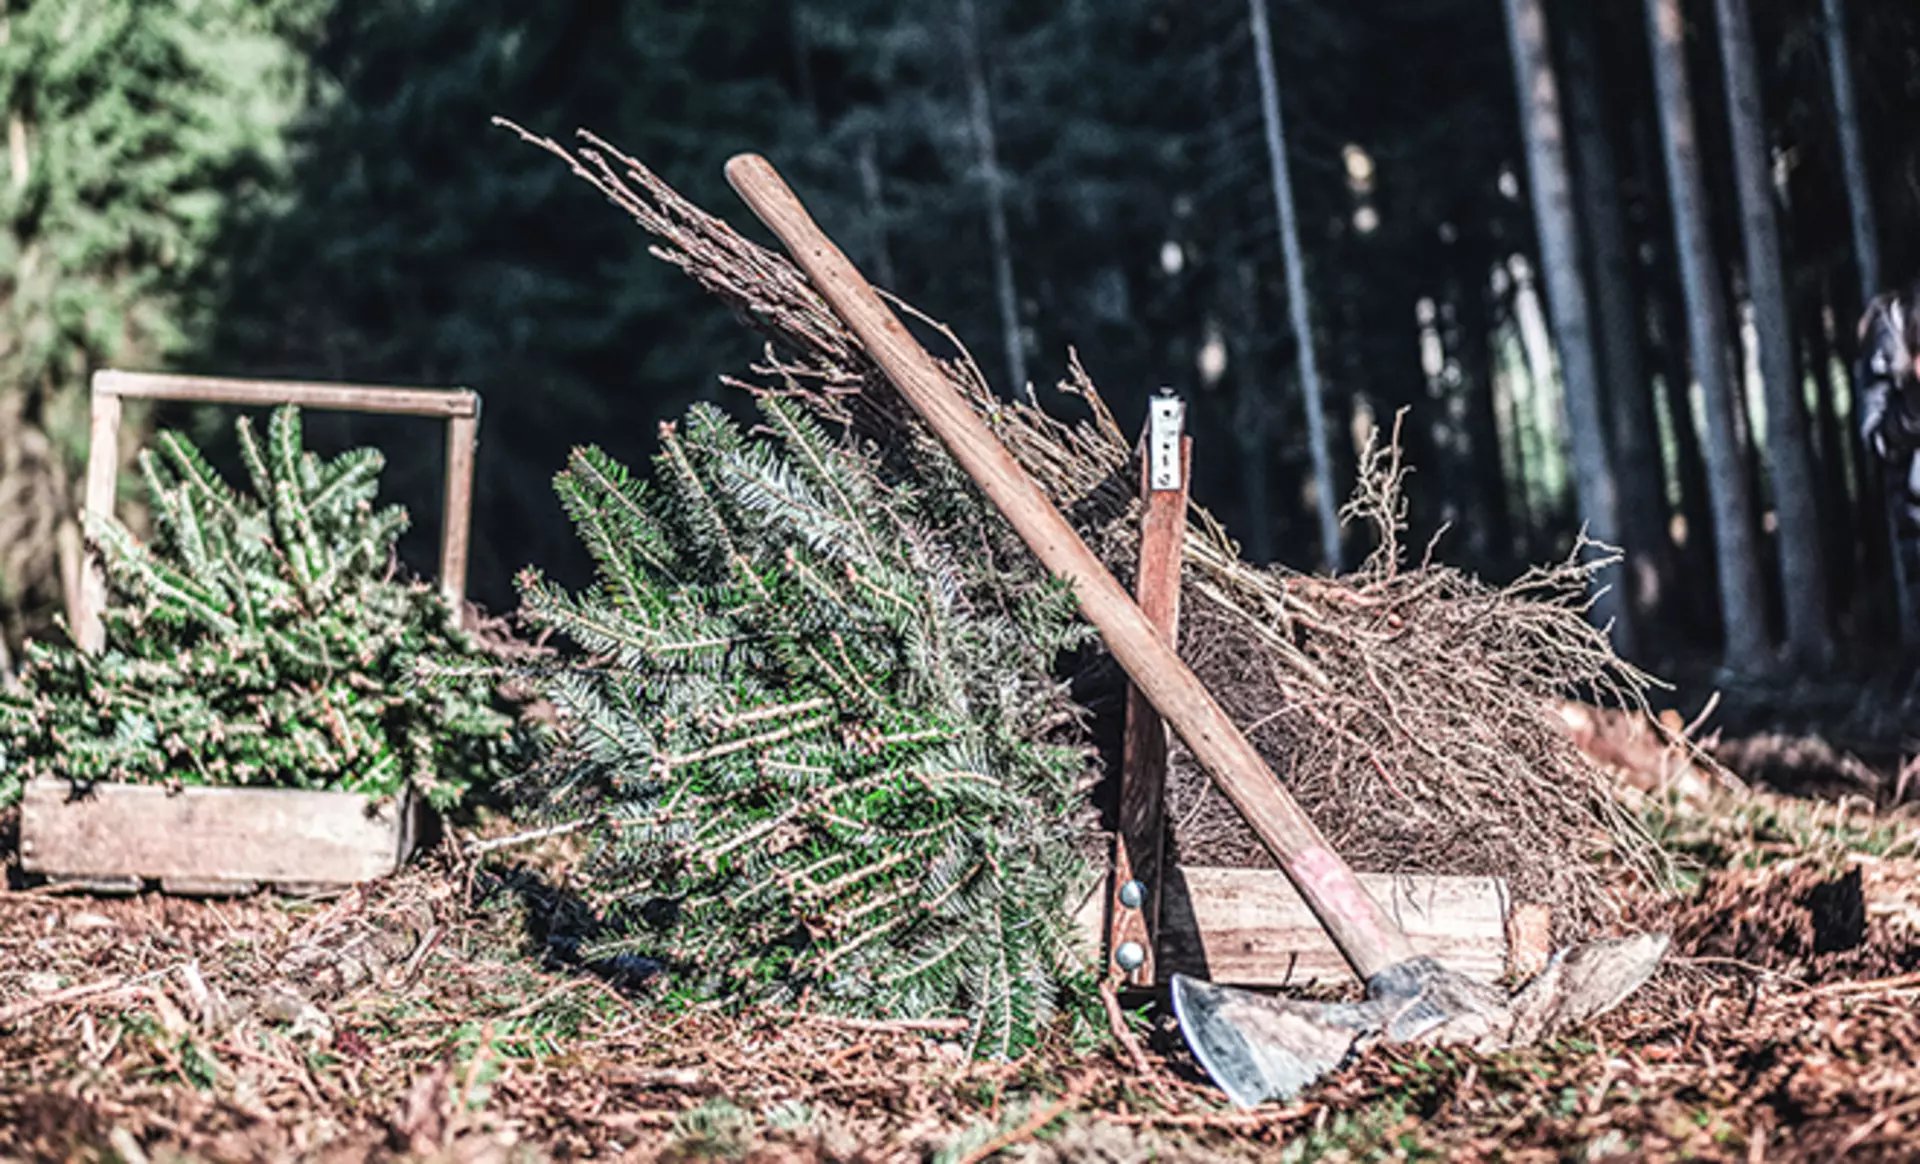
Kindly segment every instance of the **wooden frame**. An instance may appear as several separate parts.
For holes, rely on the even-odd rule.
[[[440,565],[440,589],[457,612],[464,598],[468,562],[474,467],[481,402],[478,393],[465,389],[427,389],[280,380],[258,380],[101,370],[92,376],[91,433],[84,504],[86,511],[108,517],[113,514],[119,466],[119,430],[123,399],[167,400],[247,406],[295,405],[303,409],[351,411],[443,418],[447,421],[445,490]],[[71,622],[81,649],[94,653],[104,646],[105,579],[96,556],[90,551]]]
[[[1114,847],[1104,891],[1089,894],[1075,916],[1077,927],[1128,987],[1151,990],[1176,972],[1240,986],[1276,987],[1353,978],[1351,968],[1284,873],[1276,869],[1218,868],[1170,865],[1164,861],[1168,728],[1142,693],[1129,684]],[[1416,950],[1463,974],[1486,981],[1537,969],[1551,926],[1542,906],[1512,908],[1506,883],[1495,877],[1360,874],[1361,884],[1404,931]],[[1151,405],[1141,465],[1142,520],[1135,599],[1164,640],[1176,647],[1192,452],[1180,403],[1163,392]]]

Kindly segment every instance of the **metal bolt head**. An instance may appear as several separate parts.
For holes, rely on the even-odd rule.
[[[1129,941],[1121,944],[1114,952],[1114,961],[1124,971],[1131,972],[1143,965],[1145,960],[1145,951],[1139,943]]]
[[[1145,887],[1138,879],[1132,879],[1123,884],[1119,889],[1118,898],[1120,904],[1129,909],[1140,909],[1145,899]]]

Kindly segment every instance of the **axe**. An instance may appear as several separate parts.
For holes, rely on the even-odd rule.
[[[1373,1039],[1500,1046],[1610,1007],[1648,978],[1667,948],[1665,936],[1639,936],[1564,951],[1515,998],[1417,954],[1400,926],[1380,907],[1197,677],[949,381],[940,367],[817,224],[769,162],[746,153],[728,161],[725,173],[736,192],[781,242],[831,309],[1049,571],[1070,584],[1082,610],[1132,680],[1267,846],[1367,990],[1360,1003],[1325,1004],[1273,998],[1174,975],[1170,985],[1176,1014],[1196,1057],[1233,1100],[1245,1106],[1292,1095]]]

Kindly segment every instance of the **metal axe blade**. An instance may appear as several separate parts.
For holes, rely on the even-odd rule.
[[[1667,934],[1642,934],[1587,943],[1555,953],[1547,968],[1514,995],[1444,967],[1424,956],[1389,968],[1368,981],[1366,1000],[1356,1003],[1316,1003],[1209,984],[1175,973],[1170,981],[1174,1009],[1183,1037],[1208,1076],[1239,1106],[1247,1109],[1271,1099],[1289,1099],[1375,1041],[1420,1045],[1465,1045],[1484,1052],[1534,1042],[1555,1030],[1610,1011],[1651,977],[1670,946]]]

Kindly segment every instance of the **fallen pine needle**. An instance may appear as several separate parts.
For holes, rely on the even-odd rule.
[[[1836,1157],[1843,1157],[1854,1148],[1863,1143],[1888,1123],[1895,1119],[1920,1110],[1920,1098],[1916,1098],[1881,1111],[1852,1132],[1836,1148]]]
[[[502,849],[531,843],[544,839],[571,834],[596,823],[594,818],[583,818],[576,820],[486,840],[470,840],[463,849],[464,854],[469,857],[482,855]]]
[[[291,1081],[304,1092],[316,1107],[324,1107],[324,1101],[309,1071],[296,1064],[265,1053],[250,1049],[230,1041],[222,1041],[214,1044],[214,1049],[224,1051],[237,1057],[270,1068]]]
[[[1217,1128],[1231,1130],[1247,1130],[1284,1124],[1305,1116],[1313,1108],[1297,1107],[1270,1112],[1259,1111],[1188,1113],[1141,1113],[1101,1117],[1104,1121],[1137,1126],[1160,1126],[1190,1128]]]
[[[811,1022],[853,1030],[877,1032],[965,1034],[971,1029],[970,1021],[961,1018],[935,1019],[872,1020],[811,1013],[772,1013],[768,1017],[779,1021]]]
[[[117,979],[67,988],[20,1001],[0,1009],[0,1026],[9,1025],[41,1010],[133,988],[177,972],[183,963],[135,977]]]
[[[1812,988],[1787,997],[1793,999],[1819,997],[1837,997],[1854,996],[1914,989],[1920,989],[1920,971],[1891,977],[1864,981],[1840,982]]]
[[[962,1156],[956,1164],[977,1164],[1008,1148],[1033,1136],[1076,1104],[1093,1083],[1093,1075],[1090,1071],[1078,1077],[1061,1098],[1030,1117],[1017,1127],[995,1137]]]

